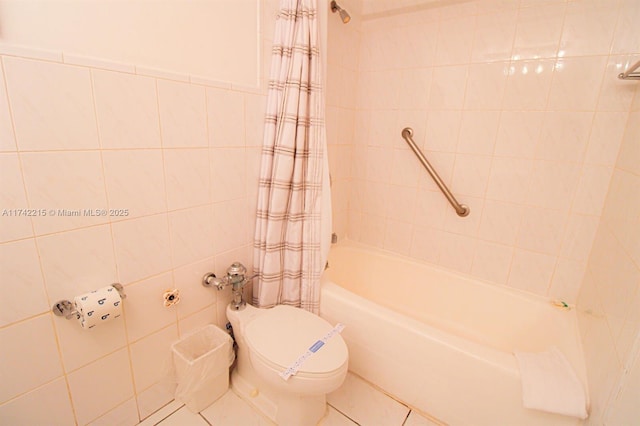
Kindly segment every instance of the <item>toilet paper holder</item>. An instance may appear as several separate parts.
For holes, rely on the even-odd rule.
[[[52,312],[57,316],[64,316],[67,320],[78,316],[78,312],[74,304],[69,300],[61,300],[52,305]],[[115,288],[118,292],[121,299],[125,299],[126,295],[124,292],[124,288],[120,283],[115,283],[110,285]]]

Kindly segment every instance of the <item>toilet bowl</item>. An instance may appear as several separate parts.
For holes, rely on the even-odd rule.
[[[296,374],[285,380],[280,375],[317,342],[328,334],[333,328],[327,321],[307,311],[289,306],[279,305],[270,309],[260,309],[247,305],[245,309],[239,310],[227,308],[227,316],[233,328],[234,336],[238,346],[237,363],[231,377],[233,389],[271,420],[281,426],[295,425],[300,426],[315,425],[324,417],[326,410],[326,395],[339,387],[344,381],[348,367],[348,352],[346,344],[339,334],[335,334],[301,364]]]

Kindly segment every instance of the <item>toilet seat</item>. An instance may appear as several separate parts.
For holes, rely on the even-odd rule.
[[[245,332],[245,340],[251,352],[261,361],[277,373],[284,371],[290,366],[314,344],[332,330],[332,326],[325,320],[307,311],[289,306],[279,305],[266,311],[259,316],[259,320],[251,321],[247,326]],[[348,359],[348,352],[346,344],[340,335],[335,335],[301,365],[296,376],[319,379],[332,376],[343,372]]]

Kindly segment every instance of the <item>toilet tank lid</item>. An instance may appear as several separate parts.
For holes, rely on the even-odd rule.
[[[259,316],[248,324],[245,330],[245,339],[249,348],[265,359],[279,367],[284,371],[316,343],[332,330],[332,326],[327,321],[312,313],[301,309],[283,305],[278,305]],[[298,372],[303,373],[320,374],[332,372],[341,368],[348,361],[348,351],[345,343],[340,335],[335,335],[303,363]]]

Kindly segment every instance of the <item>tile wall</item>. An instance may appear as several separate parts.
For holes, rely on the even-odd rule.
[[[0,424],[112,425],[134,425],[173,398],[173,387],[165,377],[170,365],[170,344],[205,323],[226,324],[224,310],[231,294],[201,287],[201,277],[208,270],[221,274],[236,259],[251,267],[254,216],[265,100],[276,1],[264,1],[262,26],[271,34],[263,38],[263,85],[254,89],[86,58],[82,64],[68,64],[62,53],[6,46],[0,52],[0,169],[1,178],[0,277],[5,305],[0,314],[0,362],[3,384],[0,390]],[[114,282],[123,283],[126,294],[123,318],[85,332],[76,322],[52,316],[50,306],[59,299],[67,299]],[[122,216],[52,216],[62,209],[127,209]],[[174,288],[180,289],[181,303],[169,308],[163,306],[163,291]],[[15,209],[43,209],[48,215],[29,217],[10,213]]]
[[[638,420],[637,398],[640,393],[640,295],[640,85],[635,81],[636,94],[617,161],[589,260],[587,270],[578,301],[578,310],[592,397],[592,414],[590,424],[631,424]]]
[[[347,236],[348,218],[352,163],[358,160],[352,158],[357,95],[358,75],[358,53],[360,37],[359,29],[361,24],[359,16],[354,11],[353,2],[345,2],[341,5],[352,14],[352,20],[346,25],[334,14],[329,14],[327,21],[327,79],[326,102],[326,128],[329,162],[332,184],[331,188],[332,198],[332,219],[333,231],[341,239]]]
[[[379,13],[356,17],[348,26],[329,18],[328,116],[327,121],[334,188],[334,222],[340,224],[341,235],[471,274],[487,281],[577,303],[588,374],[592,410],[588,424],[629,424],[637,414],[640,335],[640,245],[640,178],[640,84],[616,80],[615,75],[640,58],[640,37],[632,24],[640,19],[637,1],[480,1],[420,8],[407,14]],[[399,135],[401,128],[412,125],[416,139],[461,201],[472,206],[472,217],[459,220],[419,166]],[[336,185],[351,187],[350,195],[341,195]],[[358,90],[355,105],[350,91],[355,84]]]
[[[329,85],[329,97],[333,102],[333,156],[345,162],[351,148],[349,195],[340,195],[340,183],[335,196],[349,199],[347,234],[349,238],[479,277],[487,281],[575,304],[598,226],[637,84],[619,81],[616,76],[624,67],[640,58],[640,40],[632,24],[640,15],[640,4],[633,0],[587,0],[493,1],[485,0],[428,5],[410,13],[364,16],[359,37],[335,35],[337,69],[333,87]],[[469,217],[459,219],[399,135],[405,125],[414,128],[414,138],[458,199],[472,208]],[[350,117],[355,106],[352,142],[349,146]],[[357,87],[355,104],[351,97],[354,81]]]

